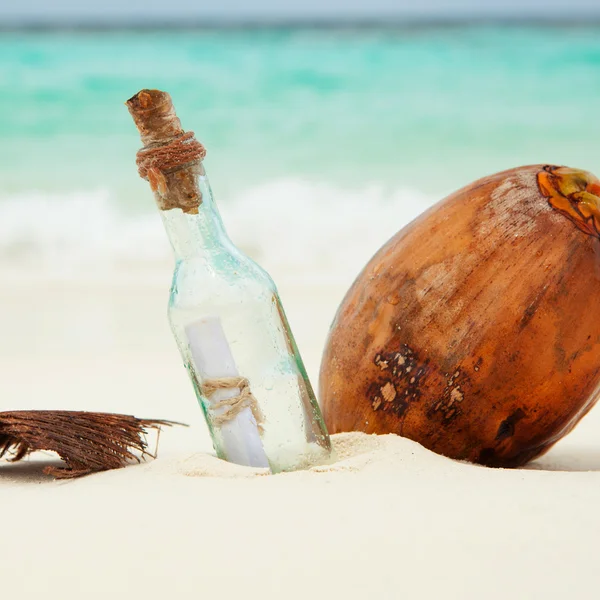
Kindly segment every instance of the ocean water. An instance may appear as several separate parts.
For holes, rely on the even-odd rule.
[[[151,263],[169,257],[169,249],[147,184],[138,178],[134,160],[140,141],[123,101],[145,86],[169,90],[185,128],[194,130],[209,152],[205,164],[231,237],[260,262],[303,273],[354,273],[388,237],[432,203],[478,177],[513,166],[541,162],[561,163],[600,172],[600,27],[488,26],[370,29],[264,29],[1,33],[0,41],[0,263],[89,270],[89,264]]]

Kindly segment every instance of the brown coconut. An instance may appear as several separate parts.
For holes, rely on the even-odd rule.
[[[357,431],[403,435],[440,454],[492,466],[519,466],[544,452],[575,426],[597,401],[600,383],[600,320],[596,303],[600,297],[600,181],[588,172],[561,167],[538,165],[513,169],[481,179],[446,198],[396,234],[368,263],[343,300],[331,329],[321,365],[320,392],[324,416],[330,432]]]

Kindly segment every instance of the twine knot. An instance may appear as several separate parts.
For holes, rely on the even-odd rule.
[[[211,404],[210,409],[212,413],[212,420],[213,424],[219,427],[231,421],[246,408],[250,409],[254,417],[260,433],[263,433],[263,425],[264,417],[256,399],[251,392],[248,379],[239,377],[227,377],[207,379],[202,383],[201,390],[203,395],[207,398],[218,390],[231,389],[239,389],[239,394],[229,398]],[[219,414],[214,413],[220,409],[225,409]]]

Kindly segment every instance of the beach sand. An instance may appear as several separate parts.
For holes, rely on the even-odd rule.
[[[209,436],[164,317],[170,268],[167,264],[151,277],[45,280],[43,274],[3,273],[0,295],[0,396],[3,410],[31,408],[101,410],[183,421],[191,427],[166,429],[161,433],[158,460],[73,481],[55,482],[41,471],[54,458],[42,454],[18,464],[0,463],[0,497],[2,501],[0,580],[4,595],[17,598],[285,598],[433,598],[480,599],[595,598],[600,581],[594,548],[600,536],[600,407],[546,456],[522,470],[490,469],[449,460],[397,436],[334,435],[339,461],[331,466],[273,476],[221,462],[213,456]],[[286,280],[282,273],[274,274],[309,372],[316,385],[321,349],[332,317],[346,286],[321,280]]]

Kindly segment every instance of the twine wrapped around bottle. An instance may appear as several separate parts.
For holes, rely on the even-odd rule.
[[[147,180],[149,171],[153,169],[157,169],[164,173],[174,169],[180,168],[194,161],[201,160],[206,156],[206,149],[194,136],[194,132],[190,131],[183,133],[168,143],[159,146],[145,147],[139,150],[136,157],[139,176]]]
[[[212,413],[212,421],[213,425],[220,427],[232,420],[245,409],[249,408],[253,415],[260,433],[263,433],[263,428],[264,416],[260,408],[256,399],[251,392],[248,379],[241,377],[224,377],[206,379],[201,386],[201,390],[203,395],[208,398],[218,390],[226,390],[239,389],[240,393],[230,398],[221,400],[211,404],[210,409]],[[220,409],[224,409],[223,412],[217,413]]]

